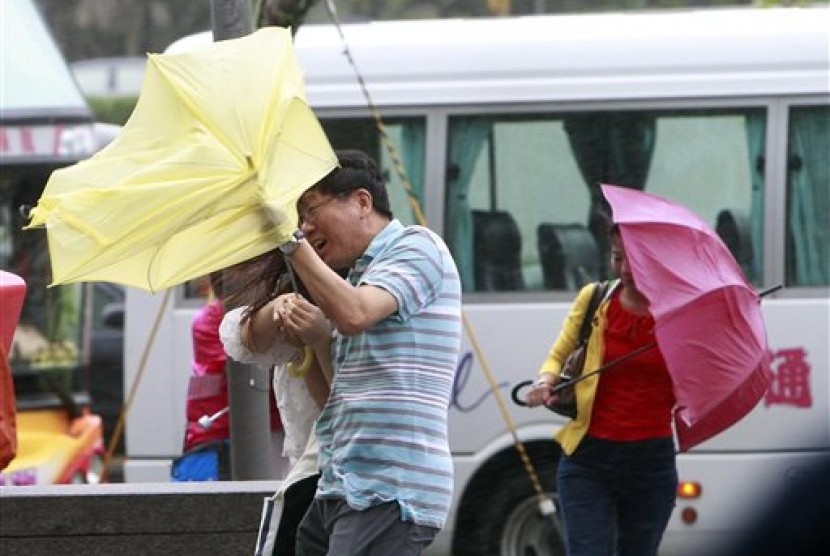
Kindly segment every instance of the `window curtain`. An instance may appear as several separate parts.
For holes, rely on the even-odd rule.
[[[414,196],[422,213],[424,210],[424,177],[425,155],[425,127],[422,120],[405,120],[402,124],[401,138],[402,144],[402,163]],[[413,207],[411,212],[412,216],[412,222],[420,224]]]
[[[830,107],[805,107],[792,109],[789,135],[788,192],[788,245],[793,251],[793,262],[788,267],[788,283],[805,286],[830,285],[830,195],[830,166],[827,161],[830,150]]]
[[[573,154],[590,193],[591,206],[587,224],[596,241],[600,255],[599,276],[608,277],[610,272],[606,255],[609,250],[607,231],[610,220],[610,208],[602,195],[599,185],[603,183],[644,190],[656,140],[656,124],[653,116],[639,113],[590,113],[567,116],[564,120],[564,126]]]
[[[470,188],[476,163],[483,150],[492,129],[492,122],[479,118],[460,118],[451,120],[449,132],[449,159],[448,164],[445,221],[445,239],[455,259],[461,278],[463,291],[475,291],[475,280],[473,242],[473,226],[470,199]]]
[[[766,116],[764,112],[754,112],[746,115],[745,123],[749,156],[752,193],[751,192],[750,231],[752,256],[747,273],[749,280],[758,280],[761,276],[763,249],[764,201],[764,189]]]

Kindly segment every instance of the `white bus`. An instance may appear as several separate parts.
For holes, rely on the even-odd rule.
[[[608,275],[598,182],[645,189],[689,206],[721,233],[750,280],[759,290],[783,283],[785,287],[762,302],[774,361],[774,381],[764,400],[741,423],[678,458],[680,478],[702,486],[698,498],[679,498],[661,549],[665,555],[710,555],[717,543],[742,532],[747,518],[830,447],[829,321],[830,251],[830,54],[830,10],[826,6],[809,8],[703,10],[458,20],[359,23],[344,25],[345,37],[432,228],[442,234],[456,258],[464,283],[464,309],[505,401],[514,385],[535,375],[580,285]],[[491,555],[558,554],[558,539],[539,515],[531,484],[468,336],[460,360],[449,426],[457,476],[453,513],[433,553]],[[183,286],[160,318],[160,329],[127,421],[127,481],[167,480],[169,460],[180,452],[190,347],[189,325],[200,299],[189,297]],[[408,224],[416,221],[333,25],[305,25],[295,39],[309,99],[335,148],[359,147],[377,156],[387,173],[396,215]],[[522,408],[505,402],[546,491],[554,495],[558,449],[551,436],[565,421],[546,410]],[[127,293],[125,384],[131,384],[162,297],[131,290]],[[185,39],[172,49],[212,40],[207,33]]]

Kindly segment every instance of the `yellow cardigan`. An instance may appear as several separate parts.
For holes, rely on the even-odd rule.
[[[592,295],[594,284],[589,284],[582,288],[575,300],[558,336],[540,370],[539,375],[548,374],[559,375],[565,360],[575,347],[578,341],[579,330]],[[586,433],[590,422],[592,408],[600,375],[595,375],[576,383],[575,388],[577,404],[577,417],[562,428],[555,437],[566,454],[571,456]],[[604,352],[604,332],[607,322],[608,300],[619,282],[614,280],[596,312],[586,355],[584,373],[597,369],[602,363]]]

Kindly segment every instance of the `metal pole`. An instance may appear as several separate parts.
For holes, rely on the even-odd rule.
[[[229,397],[231,446],[231,474],[233,480],[267,480],[276,478],[276,455],[271,442],[269,401],[270,391],[270,373],[253,366],[241,364],[229,358],[226,367]],[[211,0],[211,13],[214,42],[249,35],[253,30],[251,0]]]

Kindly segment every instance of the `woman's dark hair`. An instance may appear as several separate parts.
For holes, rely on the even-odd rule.
[[[376,162],[364,152],[359,150],[338,150],[336,153],[339,165],[316,184],[313,188],[320,193],[335,196],[343,194],[359,189],[366,189],[372,196],[373,208],[379,213],[389,219],[393,218],[387,190]]]
[[[288,277],[286,264],[282,252],[276,248],[265,253],[224,270],[223,289],[225,293],[224,299],[227,307],[248,306],[243,315],[242,322],[246,321],[250,315],[259,310],[277,296],[292,290],[292,285]],[[308,293],[298,280],[298,286],[303,296],[308,298]]]
[[[225,294],[224,299],[226,307],[232,308],[247,305],[240,322],[245,323],[252,315],[261,309],[272,300],[280,295],[294,291],[294,286],[289,275],[285,258],[280,250],[276,248],[263,254],[233,266],[223,271],[224,279],[223,287]],[[304,284],[295,273],[295,279],[298,293],[310,302],[315,303]],[[345,278],[348,272],[348,268],[336,271],[341,277]]]
[[[223,271],[214,271],[216,272],[211,272],[208,276],[210,287],[212,291],[214,296],[220,299],[224,299],[224,288]]]
[[[613,223],[609,226],[608,231],[608,236],[611,237],[621,237],[620,227],[618,223]]]

